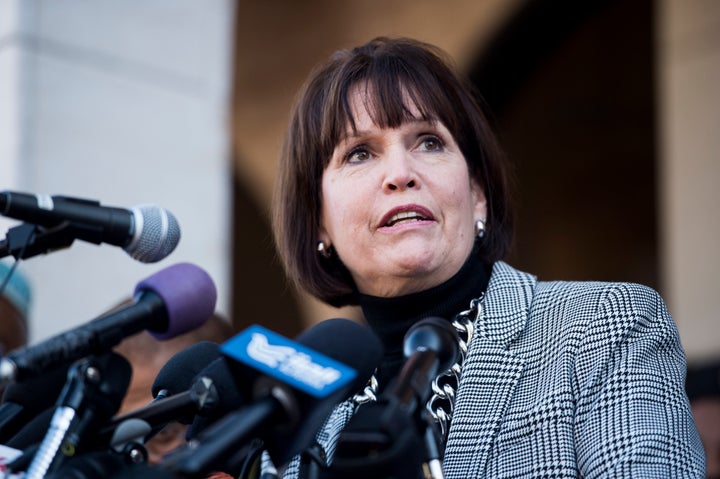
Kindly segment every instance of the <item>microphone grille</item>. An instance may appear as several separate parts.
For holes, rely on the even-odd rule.
[[[135,230],[131,242],[124,249],[130,256],[139,261],[146,263],[158,262],[168,256],[175,248],[179,242],[181,233],[179,225],[174,215],[165,209],[154,205],[141,205],[131,209],[135,222]]]

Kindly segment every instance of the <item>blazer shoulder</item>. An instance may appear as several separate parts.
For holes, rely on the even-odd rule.
[[[604,282],[582,281],[539,281],[535,291],[537,301],[587,302],[599,306],[606,305],[613,308],[630,309],[640,306],[654,305],[663,301],[658,292],[654,289],[643,284],[628,282]]]
[[[657,326],[675,328],[674,324],[663,300],[657,291],[648,286],[636,283],[622,282],[541,281],[537,283],[531,309],[531,316],[552,316],[562,318],[564,322],[581,323],[591,328],[612,329],[616,331],[633,328],[636,323],[652,323]]]

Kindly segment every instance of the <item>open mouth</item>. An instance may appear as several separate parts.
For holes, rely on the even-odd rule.
[[[426,221],[431,219],[418,212],[414,211],[405,211],[403,212],[399,212],[391,216],[388,220],[383,226],[390,227],[397,225],[420,221]]]

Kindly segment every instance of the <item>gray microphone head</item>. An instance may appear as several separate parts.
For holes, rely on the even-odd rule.
[[[180,227],[175,217],[168,211],[156,205],[139,205],[130,210],[134,219],[134,225],[133,238],[124,249],[130,256],[139,261],[146,263],[158,262],[168,256],[176,247],[180,239]]]
[[[145,438],[152,430],[152,428],[148,422],[137,418],[130,418],[121,422],[115,429],[110,440],[110,447],[117,452],[122,452],[125,445],[132,442],[145,443]]]

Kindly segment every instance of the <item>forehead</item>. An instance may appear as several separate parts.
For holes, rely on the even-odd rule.
[[[394,119],[386,117],[387,113],[383,108],[382,95],[377,93],[372,85],[366,83],[352,86],[347,95],[348,110],[344,134],[339,139],[340,141],[361,131],[367,130],[373,127],[384,128],[396,128],[405,123],[424,122],[435,122],[435,115],[430,115],[420,107],[416,101],[406,88],[402,88],[400,98],[395,101],[394,109],[403,113],[395,115]]]

